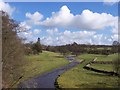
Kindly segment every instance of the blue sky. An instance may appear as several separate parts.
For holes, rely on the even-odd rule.
[[[117,25],[118,11],[118,7],[117,3],[113,4],[106,3],[102,2],[58,2],[55,3],[51,2],[34,2],[36,3],[30,2],[13,2],[11,3],[4,3],[4,5],[8,5],[9,6],[7,12],[11,14],[10,16],[18,22],[19,22],[21,27],[26,27],[28,30],[26,32],[22,32],[18,34],[20,37],[28,39],[25,41],[27,42],[31,41],[35,42],[37,40],[37,36],[41,38],[41,43],[47,45],[61,45],[76,42],[80,44],[86,43],[87,45],[88,43],[95,44],[112,44],[113,41],[118,39],[118,29]],[[7,9],[2,8],[5,10]],[[54,12],[53,14],[51,13]]]
[[[118,6],[117,4],[111,5],[107,5],[102,2],[68,2],[70,3],[66,2],[67,3],[63,2],[59,2],[61,3],[57,2],[53,3],[54,2],[49,3],[51,2],[33,2],[35,3],[31,2],[16,2],[12,3],[8,3],[12,6],[16,8],[16,13],[15,11],[13,15],[15,19],[16,20],[21,21],[25,19],[26,19],[25,16],[26,12],[34,13],[34,12],[38,11],[44,15],[45,17],[49,17],[51,16],[51,12],[55,11],[54,12],[60,11],[59,10],[63,5],[67,5],[69,9],[70,9],[73,14],[78,14],[82,12],[83,10],[88,9],[93,11],[94,12],[103,13],[103,12],[112,14],[114,16],[118,16]]]

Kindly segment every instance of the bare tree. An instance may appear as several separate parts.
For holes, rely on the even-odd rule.
[[[22,47],[23,49],[23,46],[21,42],[21,40],[17,35],[17,31],[15,30],[19,28],[16,27],[18,27],[18,23],[17,25],[14,20],[10,19],[8,15],[6,14],[8,13],[2,12],[2,60],[3,64],[2,71],[3,72],[2,75],[3,73],[2,77],[3,81],[2,85],[3,83],[3,88],[10,88],[15,82],[16,81],[22,76],[23,70],[22,72],[23,68],[22,70],[23,61],[24,53]]]

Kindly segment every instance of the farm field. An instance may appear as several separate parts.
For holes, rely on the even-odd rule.
[[[80,55],[77,57],[76,58],[77,61],[84,60],[86,61],[82,63],[81,66],[84,66],[91,61],[96,57],[98,57],[98,55],[96,54],[84,54]],[[101,55],[100,54],[100,56],[101,56]]]
[[[114,71],[114,67],[113,64],[94,64],[90,65],[90,67],[100,70],[109,71]]]
[[[92,88],[114,88],[118,86],[118,77],[114,76],[110,76],[103,74],[91,71],[90,71],[83,69],[83,65],[84,66],[91,61],[96,57],[98,58],[102,58],[104,57],[108,58],[108,57],[103,55],[89,54],[84,54],[77,57],[77,59],[78,61],[82,59],[86,60],[81,64],[80,64],[74,68],[73,68],[70,70],[62,74],[58,79],[59,80],[57,80],[60,87],[61,88],[89,88],[87,87]],[[105,65],[95,64],[97,65],[92,65],[92,67],[99,69],[104,69],[110,71],[108,70],[113,70],[113,69],[112,65]],[[117,56],[115,55],[116,56],[111,56],[113,57]]]
[[[112,61],[119,56],[117,55],[119,54],[112,54],[108,55],[98,56],[96,61]]]
[[[61,54],[47,51],[43,51],[43,53],[38,54],[40,55],[35,55],[25,56],[25,61],[27,64],[23,67],[21,68],[24,68],[23,77],[15,86],[20,82],[24,81],[24,80],[28,79],[37,75],[39,75],[46,72],[50,71],[54,69],[65,65],[69,63]]]

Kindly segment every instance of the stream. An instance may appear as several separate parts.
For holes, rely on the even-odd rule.
[[[79,64],[81,63],[76,61],[75,61],[73,56],[67,56],[67,58],[66,56],[67,60],[71,61],[70,62],[68,65],[60,67],[61,68],[57,68],[49,72],[45,73],[41,75],[39,75],[28,80],[23,82],[18,85],[18,88],[55,88],[55,85],[54,84],[57,77],[66,71],[70,69]]]

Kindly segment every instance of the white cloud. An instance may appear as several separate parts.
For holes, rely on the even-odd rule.
[[[36,29],[32,30],[34,31],[30,30],[24,32],[22,31],[18,33],[18,36],[21,38],[26,39],[25,42],[30,42],[31,41],[36,42],[37,40],[37,39],[36,35],[40,35],[38,34],[42,31],[39,29]]]
[[[38,12],[36,12],[32,14],[31,13],[27,13],[25,14],[26,18],[28,18],[29,19],[24,21],[19,24],[20,27],[21,27],[21,32],[20,33],[18,33],[19,37],[26,38],[27,39],[26,42],[29,42],[29,41],[34,41],[34,42],[36,41],[36,38],[35,35],[38,35],[41,31],[40,29],[35,29],[33,30],[33,27],[35,27],[43,17],[43,15]],[[25,31],[24,33],[23,31]],[[33,30],[33,31],[32,31]]]
[[[102,44],[102,40],[105,40],[103,38],[103,34],[97,34],[92,37],[92,42],[93,40],[94,44]]]
[[[115,17],[110,14],[104,13],[95,13],[89,10],[83,10],[83,12],[82,13],[77,15],[73,15],[70,11],[67,6],[62,6],[64,7],[61,7],[60,11],[52,13],[52,16],[41,22],[40,21],[40,25],[44,26],[45,27],[57,27],[70,28],[85,29],[92,30],[90,29],[94,30],[103,29],[106,27],[111,26],[111,28],[114,24],[114,21],[115,23],[118,19],[118,17]]]
[[[66,30],[63,32],[57,32],[53,34],[57,34],[59,35],[55,36],[54,35],[52,36],[53,35],[43,37],[41,38],[41,42],[46,45],[61,45],[70,44],[74,42],[78,43],[79,44],[86,44],[91,43],[89,44],[94,44],[99,45],[97,44],[102,45],[108,45],[112,44],[113,40],[114,38],[114,40],[117,39],[117,36],[115,36],[111,37],[110,35],[100,34],[99,34],[94,31],[72,31],[74,32],[67,30]],[[61,33],[59,34],[57,33]]]
[[[91,36],[95,34],[97,32],[90,31],[92,32],[86,31],[82,31],[72,32],[70,31],[66,30],[63,32],[63,36],[66,38],[71,39],[69,38],[78,39],[83,39]]]
[[[0,10],[4,10],[2,11],[6,12],[11,16],[15,10],[15,7],[12,7],[7,3],[1,1],[0,4]]]
[[[103,0],[104,4],[109,5],[110,5],[110,6],[119,2],[120,0]]]
[[[30,19],[26,22],[32,23],[36,25],[37,25],[41,22],[39,21],[43,19],[43,15],[41,13],[37,12],[33,13],[35,14],[27,13],[26,12],[26,17]]]
[[[112,28],[112,33],[114,34],[118,34],[118,28]]]
[[[53,44],[55,40],[56,39],[54,39],[50,36],[48,37],[43,37],[41,38],[41,42],[46,45],[53,45]],[[55,45],[55,44],[54,43],[54,45]]]
[[[59,33],[60,36],[54,37],[50,36],[49,39],[52,45],[53,44],[59,45],[63,44],[67,44],[75,42],[79,43],[83,43],[100,44],[111,44],[113,40],[117,40],[118,28],[118,17],[112,16],[111,14],[103,13],[96,13],[89,10],[83,10],[83,11],[81,14],[77,15],[73,15],[70,11],[67,6],[63,6],[60,10],[59,12],[53,12],[51,17],[46,19],[39,24],[45,27],[50,27],[54,28],[54,27],[71,28],[75,28],[84,30],[98,30],[105,29],[107,27],[111,27],[112,29],[113,36],[107,35],[109,36],[107,36],[103,34],[97,34],[96,32],[90,31],[81,31],[73,32],[66,30],[63,32],[56,32],[53,30],[49,30],[48,28],[47,32],[52,35],[54,32],[55,34]],[[46,40],[45,38],[44,40]],[[109,33],[109,30],[108,31]]]
[[[47,29],[46,32],[51,35],[56,34],[58,31],[58,29],[56,28],[52,29]]]
[[[34,32],[30,31],[25,31],[27,32],[22,32],[18,33],[18,36],[23,39],[27,39],[23,42],[27,43],[33,41],[31,42],[36,42],[37,41],[37,37],[34,36]]]
[[[40,33],[42,31],[39,29],[34,29],[33,33],[35,34],[35,35]]]
[[[32,31],[28,31],[30,32],[22,32],[18,33],[18,36],[22,38],[27,38],[28,40],[28,36],[30,39],[32,36]]]
[[[41,19],[43,18],[43,15],[38,12],[36,12],[32,14],[30,13],[26,13],[25,15],[27,19],[28,17],[28,19],[20,23],[19,26],[21,27],[21,31],[23,31],[33,29],[31,28],[39,24]],[[40,31],[36,30],[35,29],[35,33],[38,33]]]
[[[112,28],[112,36],[111,37],[113,41],[119,41],[119,40],[118,36],[119,38],[120,36],[118,25],[119,27],[118,23],[119,25],[120,23],[116,22],[115,26]]]
[[[113,41],[118,41],[118,34],[113,34],[111,37]]]
[[[29,25],[24,21],[25,22],[22,22],[18,25],[21,27],[21,31],[26,31],[31,29],[32,27]]]
[[[71,23],[73,15],[69,13],[71,12],[70,11],[67,6],[63,6],[60,10],[61,11],[54,13],[56,12],[52,13],[52,14],[51,18],[47,18],[45,21],[41,22],[41,25],[51,27],[65,27],[66,25],[66,28],[69,24],[70,21]]]
[[[54,34],[59,34],[55,37],[51,35],[52,36],[48,36],[41,38],[42,43],[46,44],[47,45],[62,45],[69,44],[75,42],[80,43],[78,44],[83,43],[84,43],[88,41],[91,36],[92,38],[93,34],[94,36],[96,32],[92,31],[90,32],[86,31],[82,31],[72,32],[68,30],[63,31],[65,32],[57,32],[55,33],[54,31]]]
[[[47,28],[46,33],[47,31],[47,35],[42,37],[41,40],[42,43],[48,45],[60,45],[69,44],[75,42],[76,42],[79,44],[87,43],[96,44],[111,44],[113,40],[115,40],[117,39],[118,27],[118,17],[112,16],[111,14],[103,13],[99,13],[93,12],[89,10],[83,10],[81,14],[75,15],[73,15],[70,11],[67,6],[62,6],[64,7],[61,7],[60,11],[56,12],[52,12],[52,16],[42,21],[43,17],[42,13],[36,12],[32,14],[30,13],[26,13],[26,17],[29,19],[21,23],[21,26],[28,28],[26,29],[31,29],[33,25],[34,26],[39,25]],[[112,31],[111,31],[113,35],[111,36],[107,36],[103,34],[96,34],[98,33],[92,30],[100,30],[105,28],[107,27],[111,27],[112,29]],[[32,34],[28,33],[24,33],[24,35],[22,36],[29,37],[30,37],[29,40],[36,40],[34,36],[32,36],[38,34],[42,31],[38,29],[35,29],[32,33]],[[68,29],[63,32],[61,32],[57,29],[60,28]],[[82,31],[69,31],[69,29],[73,29],[75,28],[76,28]],[[92,31],[87,31],[90,30]],[[109,33],[109,30],[108,31]]]

